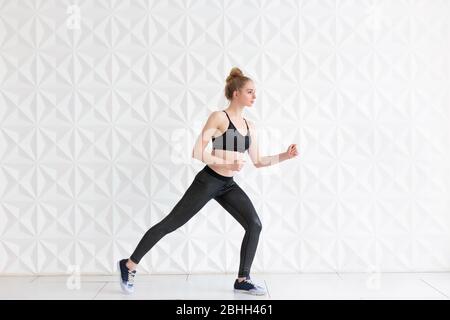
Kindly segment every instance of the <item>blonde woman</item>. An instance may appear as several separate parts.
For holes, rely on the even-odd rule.
[[[224,110],[212,112],[209,116],[207,121],[193,148],[192,156],[206,164],[204,168],[196,174],[195,178],[182,197],[167,216],[146,232],[129,258],[120,260],[118,264],[120,272],[121,287],[125,293],[132,293],[134,289],[134,279],[136,272],[136,268],[141,259],[161,238],[185,224],[210,200],[214,199],[240,223],[245,230],[240,252],[240,260],[238,276],[234,284],[235,291],[258,295],[266,294],[265,288],[254,283],[250,278],[250,270],[255,255],[262,226],[257,213],[250,199],[247,195],[233,179],[234,175],[241,170],[245,162],[243,154],[247,151],[254,165],[258,168],[269,166],[294,157],[298,155],[296,144],[291,144],[285,152],[271,156],[260,156],[257,143],[257,133],[254,124],[242,117],[244,108],[252,106],[256,98],[254,83],[237,68],[233,68],[226,80],[225,95],[230,102],[229,106]],[[212,152],[208,153],[205,148],[212,139]]]

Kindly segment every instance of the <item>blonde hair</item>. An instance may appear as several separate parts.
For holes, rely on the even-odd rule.
[[[235,67],[233,67],[230,72],[226,80],[225,92],[225,96],[228,100],[232,100],[233,95],[234,91],[238,90],[242,88],[243,88],[247,81],[251,81],[252,80],[248,77],[244,76],[242,72],[239,68]]]

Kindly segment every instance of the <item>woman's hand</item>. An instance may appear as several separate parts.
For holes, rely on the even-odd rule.
[[[289,159],[290,159],[298,155],[298,152],[296,144],[291,144],[288,148],[285,154],[286,154],[288,160]]]

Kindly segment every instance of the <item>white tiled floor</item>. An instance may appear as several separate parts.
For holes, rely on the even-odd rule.
[[[0,299],[99,299],[103,300],[118,299],[189,299],[194,300],[213,299],[229,300],[270,299],[300,300],[307,299],[450,299],[450,273],[389,273],[375,274],[353,273],[306,273],[302,274],[254,274],[252,277],[254,281],[266,287],[268,291],[268,295],[260,297],[234,293],[232,287],[235,278],[234,274],[159,275],[136,275],[136,291],[134,295],[123,295],[120,290],[118,279],[118,275],[98,276],[81,275],[79,288],[71,289],[70,280],[67,276],[33,276],[29,277],[9,276],[0,276]]]

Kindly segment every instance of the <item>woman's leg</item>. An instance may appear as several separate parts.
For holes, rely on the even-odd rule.
[[[238,277],[243,278],[248,278],[250,273],[250,269],[255,255],[262,227],[261,222],[251,201],[245,192],[234,182],[224,193],[223,193],[213,198],[225,209],[242,225],[245,230],[245,234],[242,242],[240,256],[240,261]]]
[[[132,255],[130,256],[130,260],[134,263],[133,267],[140,262],[142,258],[161,238],[185,224],[189,220],[212,198],[216,188],[218,187],[217,183],[210,183],[205,175],[203,173],[199,179],[197,175],[192,183],[180,200],[166,217],[148,230],[140,241]]]

